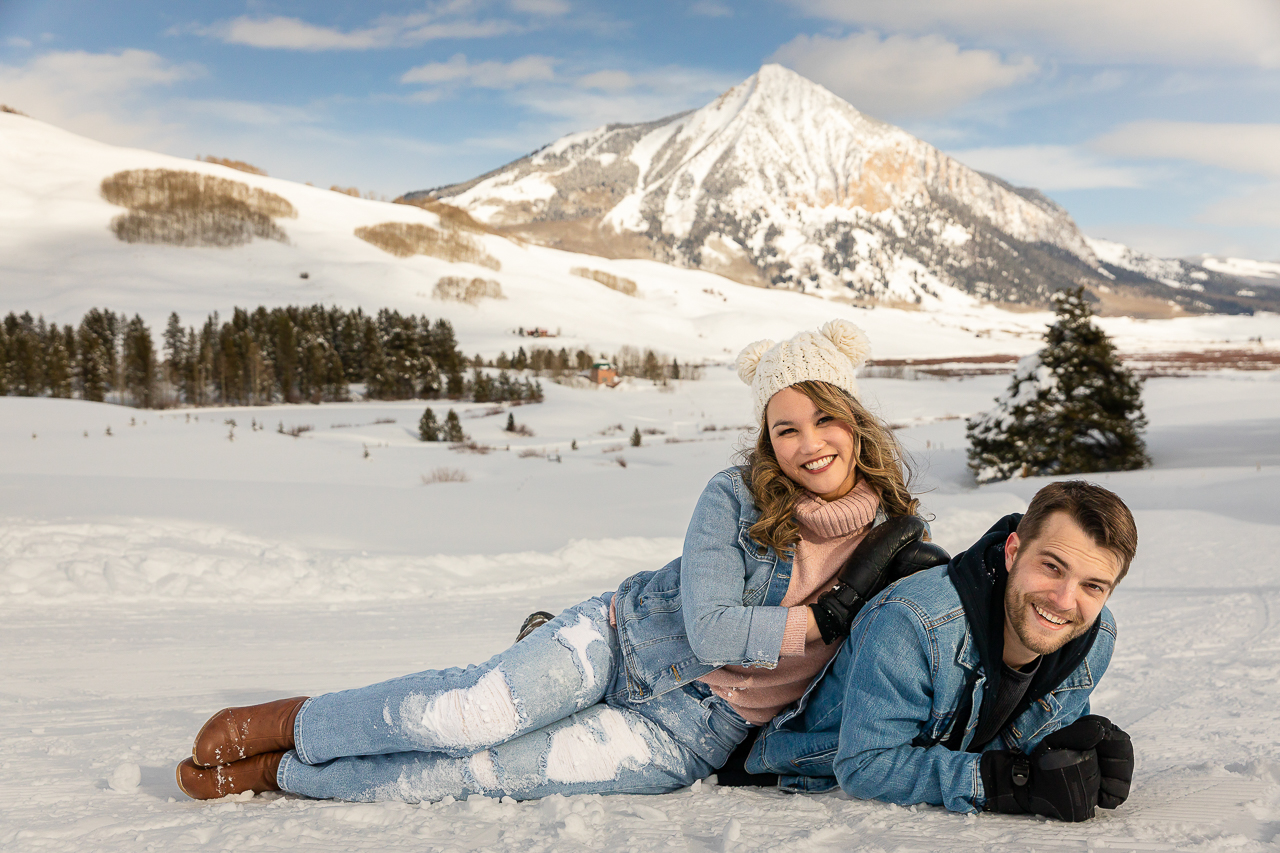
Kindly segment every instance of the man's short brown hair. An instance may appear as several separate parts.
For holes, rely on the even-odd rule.
[[[1121,568],[1114,581],[1118,584],[1126,574],[1137,549],[1137,529],[1131,512],[1118,495],[1098,485],[1079,480],[1070,480],[1053,483],[1044,487],[1035,494],[1018,526],[1019,539],[1025,542],[1033,540],[1039,535],[1047,519],[1056,512],[1065,512],[1089,535],[1096,545],[1109,551],[1121,559]]]

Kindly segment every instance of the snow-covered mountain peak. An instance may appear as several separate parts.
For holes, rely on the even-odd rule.
[[[780,65],[767,65],[702,108],[645,124],[612,125],[566,136],[527,157],[471,181],[428,193],[469,209],[476,218],[549,244],[612,256],[645,257],[715,271],[749,283],[809,290],[865,302],[945,302],[966,293],[1006,302],[1040,303],[1080,270],[1095,270],[1098,261],[1064,210],[968,168],[902,130],[868,116],[823,87]],[[1018,243],[1042,252],[1011,275],[991,255],[1019,256]]]

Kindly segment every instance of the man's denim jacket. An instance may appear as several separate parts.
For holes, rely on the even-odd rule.
[[[641,703],[691,682],[724,665],[777,667],[789,608],[780,606],[792,578],[792,559],[754,541],[748,532],[760,517],[740,468],[730,468],[715,475],[705,488],[692,514],[681,556],[660,570],[638,573],[624,581],[615,595],[617,626],[624,662],[629,700]]]
[[[861,611],[843,648],[795,706],[783,712],[764,729],[753,746],[746,765],[748,771],[779,773],[781,788],[796,791],[826,791],[837,784],[850,795],[902,804],[930,803],[960,812],[981,811],[986,799],[979,770],[980,753],[967,752],[978,715],[970,716],[960,752],[941,746],[951,734],[964,691],[972,690],[972,708],[980,708],[986,680],[963,607],[944,565],[905,578],[887,588]],[[1104,606],[1096,641],[1083,662],[1057,687],[1008,724],[983,749],[1032,750],[1044,736],[1089,713],[1089,696],[1110,661],[1117,632],[1112,614]]]

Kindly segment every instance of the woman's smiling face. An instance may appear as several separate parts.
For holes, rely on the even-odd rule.
[[[768,401],[766,417],[771,444],[782,471],[790,479],[826,501],[836,500],[849,492],[857,482],[856,456],[858,444],[851,427],[821,410],[808,396],[793,387],[787,387],[778,392]]]

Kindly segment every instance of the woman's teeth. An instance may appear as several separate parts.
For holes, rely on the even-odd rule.
[[[816,470],[825,467],[833,461],[835,457],[833,456],[828,456],[808,463],[804,464],[804,468],[808,470]]]

